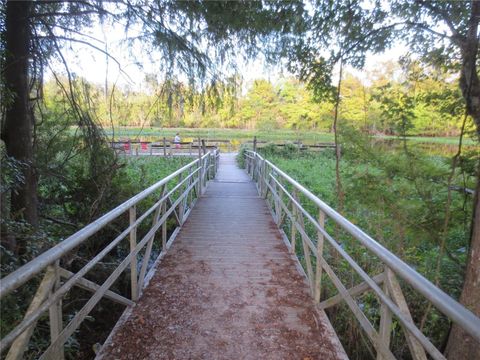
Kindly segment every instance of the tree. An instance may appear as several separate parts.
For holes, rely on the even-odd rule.
[[[32,110],[30,101],[29,64],[32,30],[29,18],[33,4],[29,2],[24,3],[9,1],[6,6],[4,65],[3,72],[4,90],[7,95],[5,110],[5,121],[2,127],[2,139],[5,143],[7,155],[23,164],[23,174],[24,184],[11,194],[11,201],[12,205],[10,211],[15,216],[24,217],[27,222],[36,225],[38,218],[37,213],[36,176],[33,164],[33,125]]]
[[[351,0],[339,2],[328,0],[319,0],[314,2],[310,26],[311,32],[309,38],[305,38],[291,53],[293,59],[291,68],[311,84],[318,93],[327,94],[332,91],[325,84],[330,84],[332,67],[340,60],[357,67],[363,67],[367,51],[381,52],[390,47],[395,40],[400,38],[405,41],[411,50],[416,53],[426,62],[436,66],[455,68],[459,74],[459,84],[465,104],[467,114],[471,116],[476,126],[477,137],[480,141],[480,87],[478,61],[478,27],[480,20],[480,1],[459,2],[453,1],[395,0],[388,2],[377,0],[372,3],[360,0]],[[469,253],[464,285],[459,301],[480,317],[480,281],[480,196],[480,173],[476,188]],[[480,345],[457,326],[453,325],[446,352],[449,358],[477,358],[480,351]]]
[[[225,1],[152,1],[146,6],[144,1],[128,0],[105,4],[101,1],[62,2],[52,1],[38,2],[2,1],[1,10],[4,15],[5,27],[2,31],[2,91],[9,95],[2,98],[2,136],[8,155],[24,164],[23,181],[11,197],[11,214],[17,219],[22,219],[35,226],[37,222],[36,173],[34,139],[34,131],[39,113],[36,109],[41,100],[43,71],[50,65],[53,57],[63,64],[68,82],[67,86],[61,86],[75,116],[87,148],[91,150],[91,163],[95,163],[95,153],[104,138],[89,107],[84,107],[77,99],[79,91],[73,84],[74,80],[63,53],[63,46],[76,43],[89,46],[111,58],[104,50],[92,44],[88,36],[82,33],[83,28],[92,24],[97,19],[114,21],[125,20],[126,29],[133,24],[141,25],[144,33],[135,40],[150,44],[153,50],[162,54],[163,61],[159,70],[164,72],[166,81],[181,73],[188,75],[191,87],[204,89],[207,81],[218,79],[213,70],[234,59],[239,48],[245,49],[246,58],[263,49],[269,58],[277,57],[296,34],[302,30],[303,3],[297,0],[286,3],[239,1],[233,3]],[[172,96],[168,95],[167,102],[171,102]]]

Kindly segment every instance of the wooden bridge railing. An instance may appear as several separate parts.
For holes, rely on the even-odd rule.
[[[186,141],[175,143],[164,138],[163,141],[154,142],[148,141],[133,141],[129,140],[121,141],[113,141],[109,142],[109,146],[119,154],[132,156],[145,155],[161,155],[165,156],[182,155],[186,155],[195,156],[199,148],[204,148],[210,150],[218,149],[222,145],[224,145],[229,153],[231,150],[231,144],[230,140],[217,140],[203,139],[201,143],[194,141]]]
[[[296,249],[300,246],[303,253],[303,265],[314,299],[320,309],[326,309],[344,301],[350,309],[369,338],[377,352],[377,359],[396,359],[389,347],[392,329],[392,318],[395,317],[401,325],[413,359],[427,359],[426,352],[434,359],[446,359],[443,355],[414,323],[397,276],[436,307],[441,312],[477,340],[480,341],[480,319],[421,275],[408,265],[330,207],[291,177],[256,152],[248,151],[244,154],[246,158],[246,170],[257,183],[259,194],[266,198],[279,228],[288,221],[290,233],[288,237],[284,232],[292,253],[296,255]],[[348,252],[326,231],[325,223],[329,218],[334,224],[352,236],[355,241],[372,253],[383,263],[383,271],[375,276],[370,276],[362,269]],[[355,286],[347,289],[326,259],[324,246],[327,242],[358,275],[363,281]],[[373,291],[380,305],[380,319],[378,327],[371,323],[354,298],[368,291]],[[338,291],[337,295],[321,301],[322,277],[324,271]],[[305,209],[305,201],[316,207],[316,213],[312,214]],[[307,228],[313,229],[316,234],[315,238],[308,234]]]
[[[22,359],[38,320],[48,311],[51,342],[39,359],[64,359],[64,344],[79,327],[98,302],[104,297],[126,306],[133,304],[138,298],[150,276],[147,272],[157,231],[161,228],[158,247],[162,250],[157,260],[163,257],[173,239],[193,207],[209,179],[214,177],[218,166],[219,151],[215,150],[205,154],[136,195],[20,268],[2,279],[0,283],[0,298],[10,295],[15,297],[15,290],[27,284],[29,280],[44,273],[43,278],[23,319],[13,330],[0,340],[0,349],[2,353],[9,349],[5,359]],[[79,270],[74,274],[63,267],[62,259],[75,249],[86,243],[89,238],[121,216],[128,213],[129,225]],[[109,253],[121,246],[129,250],[121,262],[102,284],[97,284],[84,277]],[[81,309],[64,325],[64,317],[62,311],[62,299],[75,285],[94,293]],[[130,268],[131,297],[129,298],[109,290],[126,268]],[[141,223],[151,218],[151,227],[138,242],[137,231]],[[177,227],[167,240],[167,220],[173,217],[177,223]],[[147,199],[154,202],[142,215],[137,214],[138,205]],[[128,238],[129,243],[122,242]],[[143,256],[139,253],[144,249]]]

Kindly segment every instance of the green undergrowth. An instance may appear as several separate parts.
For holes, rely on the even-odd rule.
[[[7,275],[43,252],[57,244],[99,217],[193,160],[186,157],[136,157],[118,158],[115,164],[108,173],[108,181],[97,191],[93,182],[86,175],[86,163],[79,157],[63,168],[62,177],[46,177],[39,180],[39,191],[41,203],[40,212],[41,216],[39,227],[35,229],[23,222],[2,220],[2,237],[4,231],[15,232],[17,239],[21,236],[26,240],[26,246],[21,253],[11,251],[3,242],[0,248],[1,260],[1,277]],[[92,311],[81,326],[68,341],[65,346],[66,359],[88,359],[94,357],[92,346],[96,343],[102,343],[108,335],[125,307],[104,298]],[[128,210],[104,228],[95,234],[61,260],[61,266],[73,272],[80,269],[129,225]],[[11,294],[2,299],[0,313],[0,336],[4,336],[20,322],[44,274],[40,274]],[[98,284],[102,284],[129,252],[129,241],[127,236],[84,277]],[[48,311],[40,320],[33,334],[25,359],[35,359],[49,344]],[[92,294],[75,286],[63,297],[64,325],[84,306]],[[128,267],[110,289],[130,299],[130,270]],[[160,198],[160,189],[138,204],[136,211],[138,217]],[[138,227],[137,234],[138,242],[145,235],[152,225],[153,213]],[[161,248],[158,234],[152,252],[151,259],[155,259]],[[172,232],[176,225],[173,218],[168,219],[168,232]],[[143,259],[144,252],[141,251],[138,256],[139,265]],[[175,192],[172,197],[174,201],[180,192]],[[174,180],[169,185],[169,189],[176,185]]]
[[[417,271],[455,298],[460,294],[468,250],[469,228],[473,197],[462,191],[451,191],[452,200],[448,225],[444,231],[449,176],[451,169],[451,158],[429,154],[415,147],[397,148],[378,147],[367,138],[346,132],[342,139],[342,158],[340,166],[341,179],[345,195],[344,216]],[[263,156],[300,183],[332,208],[337,209],[339,204],[336,190],[335,155],[333,149],[316,152],[301,151],[296,146],[276,147],[272,145],[259,150]],[[349,309],[344,305],[329,308],[328,313],[351,359],[369,359],[374,350]],[[425,299],[400,280],[415,323],[441,349],[449,330],[449,321],[434,308],[430,309]],[[372,277],[384,271],[384,267],[378,258],[370,252],[356,240],[327,219],[325,226],[328,232],[355,261]],[[474,188],[477,152],[464,152],[451,185],[457,189]],[[327,242],[324,251],[324,256],[348,289],[363,281]],[[355,298],[361,309],[374,325],[378,326],[380,317],[378,300],[372,293],[368,292]],[[397,358],[408,359],[410,355],[398,320],[393,318],[392,348]],[[338,292],[324,273],[322,283],[322,300]],[[318,210],[311,201],[300,195],[301,201],[305,208],[315,219],[318,215]],[[297,234],[297,255],[305,268],[306,262],[301,237]],[[306,230],[314,241],[317,236],[316,229],[306,220]],[[286,234],[290,236],[290,220],[282,226]],[[440,249],[444,241],[445,249],[442,255]],[[287,189],[292,190],[291,186],[286,184]]]

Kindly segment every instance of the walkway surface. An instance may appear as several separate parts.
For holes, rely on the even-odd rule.
[[[321,359],[325,360],[346,358],[325,314],[316,312],[304,277],[298,270],[263,199],[259,197],[254,184],[245,172],[237,167],[233,155],[222,155],[216,180],[209,183],[207,190],[194,208],[137,304],[126,312],[98,356],[103,359]]]

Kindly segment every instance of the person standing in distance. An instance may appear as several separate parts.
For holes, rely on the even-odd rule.
[[[180,148],[180,145],[181,139],[179,135],[179,133],[176,133],[173,143],[175,144],[175,148],[178,149]]]

